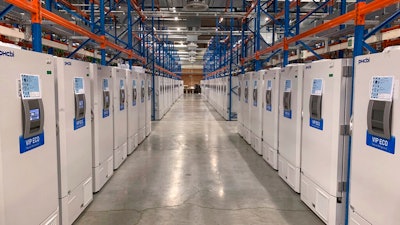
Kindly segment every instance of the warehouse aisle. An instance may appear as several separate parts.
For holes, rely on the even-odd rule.
[[[153,132],[139,147],[116,172],[112,178],[100,192],[94,196],[94,201],[75,224],[84,225],[164,224],[176,225],[199,224],[236,224],[240,225],[251,224],[282,225],[320,225],[324,224],[300,201],[299,195],[295,194],[263,160],[237,135],[236,122],[226,122],[198,95],[186,95],[176,103],[162,121],[153,122]]]

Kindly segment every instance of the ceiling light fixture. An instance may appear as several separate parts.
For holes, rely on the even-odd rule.
[[[177,21],[180,19],[177,17],[174,18],[176,22]]]

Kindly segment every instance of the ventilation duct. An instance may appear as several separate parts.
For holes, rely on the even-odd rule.
[[[197,12],[200,11],[204,11],[208,10],[208,6],[209,7],[206,3],[206,0],[188,0],[185,2],[187,2],[183,9],[186,11],[193,11]]]

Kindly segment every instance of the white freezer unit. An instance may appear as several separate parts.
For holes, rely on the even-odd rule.
[[[243,75],[244,91],[244,96],[242,104],[243,125],[243,136],[245,140],[248,144],[251,144],[251,133],[250,126],[251,128],[250,121],[250,114],[251,98],[252,93],[250,93],[250,85],[251,87],[250,80],[250,76],[251,78],[253,72],[248,72]]]
[[[252,73],[251,77],[250,90],[251,97],[250,112],[250,116],[251,144],[252,148],[260,155],[262,155],[262,105],[263,75],[267,71],[263,70]]]
[[[128,136],[128,129],[127,122],[128,124],[127,94],[126,74],[126,70],[124,69],[113,67],[112,70],[113,97],[113,134],[114,163],[114,169],[118,169],[122,163],[127,159],[128,146],[127,142]]]
[[[150,74],[145,74],[146,76],[145,82],[146,82],[146,92],[145,108],[146,106],[145,113],[145,121],[146,119],[145,126],[145,133],[146,137],[150,135],[151,131],[151,127],[152,109],[152,75]]]
[[[0,225],[51,224],[59,224],[57,156],[55,102],[54,75],[54,64],[52,56],[34,52],[5,47],[0,47],[1,56],[0,65],[2,69],[2,76],[0,76],[0,88],[2,92],[0,103],[3,108],[0,113],[0,221]]]
[[[220,115],[222,115],[222,117],[226,119],[226,108],[227,92],[226,94],[227,85],[228,81],[227,83],[226,77],[224,77],[219,79],[220,83],[220,94],[219,101],[218,106],[219,104]]]
[[[173,91],[174,89],[174,101],[173,102],[175,103],[178,97],[178,87],[179,87],[177,82],[179,81],[175,79],[173,79],[174,87]]]
[[[61,225],[72,224],[89,204],[93,198],[92,171],[92,142],[91,107],[91,81],[89,67],[89,63],[74,60],[59,58],[55,58],[56,66],[56,87],[57,91],[56,104],[56,109],[58,132],[59,198],[61,214]]]
[[[238,108],[237,112],[238,124],[238,133],[242,138],[244,135],[243,113],[244,103],[244,76],[243,74],[239,74],[238,77]]]
[[[262,122],[263,136],[262,134],[263,142],[262,149],[263,153],[263,157],[273,169],[278,170],[278,149],[279,119],[279,114],[280,76],[280,68],[272,68],[265,72],[263,76],[264,85],[263,86],[263,109]]]
[[[229,82],[230,78],[228,76],[226,79],[226,91],[224,99],[224,115],[223,115],[226,120],[230,120],[228,119],[231,118],[231,120],[237,120],[238,108],[239,101],[238,97],[238,93],[239,83],[238,76],[232,76],[232,88],[231,97],[229,95],[230,90],[229,89]],[[231,104],[229,106],[230,97],[231,98],[232,98]],[[229,115],[229,108],[231,108],[231,115]]]
[[[222,97],[222,105],[221,109],[222,114],[225,119],[225,120],[229,120],[229,100],[230,92],[229,87],[230,79],[229,77],[225,77],[224,79],[223,77]]]
[[[380,224],[391,225],[399,225],[400,217],[399,211],[400,207],[400,183],[399,174],[400,166],[399,147],[396,139],[400,136],[400,125],[399,121],[400,109],[399,89],[400,73],[399,66],[400,50],[398,46],[387,48],[381,53],[356,57],[355,62],[353,116],[352,143],[350,183],[350,194],[349,225],[376,225]]]
[[[135,149],[137,148],[138,144],[138,72],[131,70],[126,70],[126,87],[127,85],[126,93],[128,102],[127,104],[128,112],[128,117],[127,119],[128,123],[127,140],[128,146],[127,153],[128,155],[132,154]]]
[[[279,116],[279,126],[278,145],[279,147],[278,162],[279,175],[295,192],[300,193],[301,150],[302,124],[303,90],[304,64],[291,64],[281,69],[280,76]]]
[[[166,77],[163,78],[164,82],[164,87],[163,87],[164,89],[163,98],[162,102],[163,100],[164,110],[163,114],[164,114],[168,111],[169,107],[168,98],[168,78]]]
[[[160,95],[158,97],[158,102],[160,110],[159,110],[160,115],[158,116],[159,120],[165,115],[168,109],[168,108],[165,101],[166,96],[165,95],[165,82],[166,78],[164,77],[158,77],[159,81]]]
[[[231,118],[233,120],[237,120],[238,118],[239,100],[238,92],[239,84],[239,77],[237,76],[232,76],[232,90],[233,88],[232,95],[231,112],[232,113]],[[229,109],[229,95],[228,97],[228,111]],[[228,113],[228,117],[229,119],[229,115]]]
[[[173,100],[172,97],[173,99],[172,95],[173,91],[172,80],[171,78],[167,78],[168,88],[167,87],[168,92],[167,97],[167,105],[166,109],[167,107],[166,111],[169,110],[169,109],[172,105]]]
[[[159,77],[159,78],[161,82],[160,88],[161,88],[159,100],[160,108],[161,108],[160,112],[161,114],[160,119],[167,113],[168,109],[167,100],[166,102],[167,97],[166,92],[166,82],[167,78],[165,77]]]
[[[113,125],[112,96],[113,92],[113,88],[111,74],[111,67],[103,66],[95,64],[90,64],[91,82],[91,98],[92,120],[92,163],[93,185],[93,191],[98,192],[111,177],[113,174],[113,129],[110,129]]]
[[[180,87],[179,90],[180,94],[180,98],[184,93],[184,83],[181,79],[179,83]]]
[[[345,203],[346,199],[345,186],[347,171],[347,160],[349,136],[344,132],[348,129],[350,117],[350,105],[352,78],[352,60],[346,59],[337,59],[335,60],[325,60],[317,61],[305,65],[303,92],[303,111],[302,134],[301,171],[301,200],[328,225],[340,225],[344,224]]]
[[[161,120],[164,115],[164,111],[163,102],[164,104],[163,97],[164,99],[163,92],[163,77],[159,76],[156,76],[155,78],[155,82],[154,86],[155,90],[155,105],[154,103],[155,110],[154,108],[155,116],[155,120]]]
[[[212,103],[214,107],[217,111],[218,113],[219,111],[219,110],[217,106],[218,106],[218,102],[220,101],[220,88],[221,90],[220,86],[220,82],[219,79],[214,79],[214,80],[216,87],[215,92],[213,96],[215,96],[215,97],[212,101]]]
[[[145,116],[146,110],[146,101],[145,103],[146,99],[147,101],[145,87],[146,89],[145,78],[145,73],[143,68],[142,67],[138,67],[137,71],[139,80],[138,84],[139,90],[138,113],[138,126],[139,124],[138,131],[138,138],[139,144],[143,142],[146,136],[145,128],[146,124],[146,114]]]

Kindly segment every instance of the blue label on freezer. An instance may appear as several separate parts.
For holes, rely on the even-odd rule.
[[[366,143],[367,145],[372,147],[383,151],[391,154],[395,154],[395,137],[392,136],[390,139],[387,139],[370,134],[367,130],[366,135]]]
[[[44,145],[44,132],[41,133],[41,134],[31,137],[24,139],[25,138],[21,135],[19,138],[20,150],[20,154],[22,154],[29,151],[41,146]]]
[[[311,128],[312,127],[320,130],[323,130],[323,119],[318,120],[310,118],[309,124]]]
[[[86,121],[85,118],[84,118],[77,120],[74,118],[74,130],[80,129],[81,128],[85,126],[86,125]]]
[[[267,111],[272,111],[272,105],[267,105],[266,108]]]
[[[292,117],[292,110],[284,110],[283,116],[286,118],[287,118],[291,119]]]
[[[120,111],[123,111],[124,109],[124,104],[120,104]]]
[[[109,110],[110,109],[103,109],[102,116],[102,118],[105,118],[109,116],[110,115]]]

